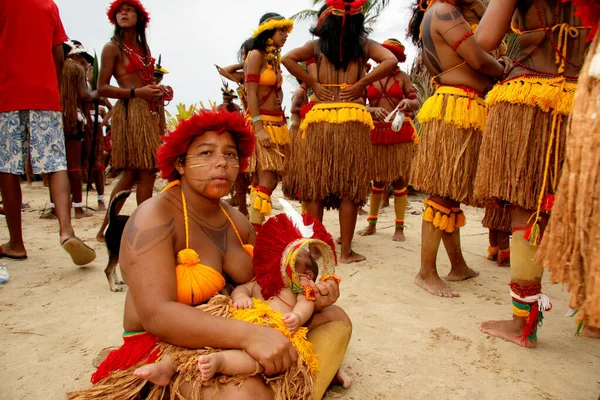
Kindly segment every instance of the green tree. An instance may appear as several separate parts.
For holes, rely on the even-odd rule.
[[[385,8],[390,5],[390,0],[369,0],[364,4],[365,22],[368,31],[372,31],[377,19]],[[318,9],[324,4],[324,0],[312,0],[313,6],[318,8],[316,9],[306,9],[299,12],[290,17],[293,20],[299,22],[303,21],[316,22],[318,18]]]

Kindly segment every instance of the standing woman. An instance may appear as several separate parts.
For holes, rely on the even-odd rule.
[[[367,94],[369,104],[368,108],[376,122],[375,128],[371,133],[371,141],[374,153],[371,176],[374,181],[371,189],[370,208],[367,227],[358,234],[364,236],[375,234],[378,215],[384,193],[387,189],[387,184],[392,183],[394,196],[395,224],[394,241],[405,241],[404,230],[404,222],[405,212],[408,201],[408,183],[416,130],[409,115],[418,109],[419,103],[411,82],[410,77],[397,66],[387,77],[374,83],[368,87]],[[399,63],[406,62],[405,47],[396,39],[388,39],[381,45],[393,53]],[[393,131],[391,122],[384,122],[390,113],[397,108],[398,112],[406,115],[403,123],[398,131]]]
[[[255,173],[255,181],[259,184],[251,191],[249,218],[255,229],[259,229],[263,222],[265,217],[271,214],[271,194],[277,186],[279,179],[283,174],[289,152],[290,138],[284,113],[281,107],[282,99],[282,93],[281,88],[283,80],[280,64],[280,51],[293,27],[293,21],[286,19],[277,13],[267,13],[261,17],[259,27],[254,31],[245,65],[245,84],[247,93],[248,111],[256,138],[255,154],[251,161],[250,170]]]
[[[305,117],[300,129],[302,137],[295,145],[290,164],[290,185],[299,189],[308,213],[318,219],[322,219],[325,198],[330,194],[341,200],[339,216],[342,242],[340,262],[347,263],[363,261],[365,257],[352,251],[351,244],[356,224],[358,205],[366,201],[370,176],[368,170],[371,160],[370,130],[374,127],[371,116],[367,111],[363,99],[368,85],[390,74],[397,62],[393,54],[374,41],[368,39],[364,24],[363,6],[366,0],[326,0],[327,9],[321,14],[317,24],[310,32],[318,38],[292,51],[283,58],[283,63],[290,73],[312,87],[317,97],[316,104]],[[317,77],[310,75],[299,63],[316,57],[317,63]],[[365,74],[365,65],[368,58],[380,63],[371,73]]]
[[[156,162],[156,151],[161,142],[160,138],[159,117],[156,111],[162,92],[158,86],[152,85],[154,74],[154,60],[151,55],[146,39],[145,30],[150,19],[147,12],[139,0],[114,0],[107,13],[109,19],[115,26],[114,36],[103,48],[98,87],[99,96],[119,99],[114,108],[112,119],[112,167],[118,170],[123,170],[121,177],[111,193],[111,200],[119,191],[131,189],[137,183],[136,197],[138,205],[151,197],[155,180]],[[109,221],[107,215],[96,237],[99,241],[104,241],[104,230]],[[111,86],[110,81],[114,75],[120,87]],[[118,212],[124,203],[116,205]]]

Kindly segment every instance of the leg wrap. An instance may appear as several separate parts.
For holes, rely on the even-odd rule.
[[[385,188],[376,188],[374,185],[371,189],[369,216],[367,219],[368,223],[372,225],[377,225],[378,215],[382,201],[383,195]]]
[[[448,233],[452,233],[456,230],[466,225],[466,217],[460,208],[454,208],[450,209],[436,203],[429,198],[425,200],[425,211],[423,215],[423,221],[430,222],[438,229]]]
[[[271,197],[272,191],[267,188],[262,186],[258,186],[254,194],[250,196],[251,207],[249,211],[250,218],[250,222],[254,224],[262,225],[265,217],[271,215],[272,209],[271,201]]]
[[[528,241],[523,236],[524,230],[520,228],[513,229],[513,236],[510,249],[511,253],[511,280],[530,282],[534,281],[541,282],[543,271],[543,267],[534,262],[538,247],[531,246]]]
[[[399,190],[393,190],[394,198],[394,206],[396,218],[396,228],[400,228],[404,229],[406,224],[404,224],[406,208],[408,203],[408,194],[409,192],[407,188]]]
[[[523,327],[522,343],[533,342],[537,340],[537,329],[542,325],[543,317],[543,311],[548,311],[552,309],[552,305],[546,295],[541,294],[541,285],[535,285],[523,287],[514,282],[510,283],[512,302],[513,314],[518,317],[527,318]]]

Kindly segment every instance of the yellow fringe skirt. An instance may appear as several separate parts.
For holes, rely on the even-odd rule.
[[[154,170],[156,166],[156,152],[161,143],[161,138],[158,115],[150,110],[148,101],[134,97],[134,99],[120,100],[114,105],[112,120],[112,166],[116,169],[135,169]]]
[[[565,162],[549,224],[544,235],[537,259],[544,267],[550,270],[552,283],[565,283],[570,293],[570,307],[579,310],[575,318],[590,327],[600,328],[600,164],[600,119],[591,117],[600,110],[600,79],[590,76],[589,70],[592,57],[600,52],[600,36],[597,35],[591,47],[579,78],[570,125],[567,132]]]
[[[421,125],[419,144],[411,170],[410,183],[416,189],[430,194],[448,198],[465,204],[474,205],[473,192],[473,183],[476,172],[483,127],[485,123],[486,113],[484,99],[468,88],[441,86],[434,93],[423,105],[417,117]]]
[[[544,195],[554,193],[562,169],[567,121],[572,106],[575,84],[567,82],[563,79],[551,79],[531,77],[517,77],[496,86],[488,95],[486,99],[489,109],[489,113],[480,154],[478,171],[475,184],[475,197],[483,202],[503,200],[528,210],[536,210]]]
[[[300,191],[301,199],[305,201],[324,201],[328,196],[344,200],[348,200],[358,204],[365,202],[369,193],[370,169],[372,162],[372,149],[369,132],[374,128],[371,116],[363,105],[354,103],[322,103],[314,106],[306,116],[300,128],[301,138],[296,142],[290,162],[289,180],[291,187]]]
[[[290,135],[288,130],[286,118],[283,112],[279,113],[271,113],[277,115],[263,114],[264,110],[261,110],[262,123],[265,130],[270,136],[272,143],[271,147],[267,148],[261,145],[260,141],[256,140],[255,151],[249,161],[249,166],[245,172],[249,172],[253,173],[261,171],[270,171],[275,172],[282,177],[287,169],[287,164],[286,160],[289,158],[290,150]],[[247,119],[251,121],[251,116]]]

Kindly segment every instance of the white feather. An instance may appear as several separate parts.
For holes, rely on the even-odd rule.
[[[298,230],[304,238],[311,238],[314,234],[313,224],[305,225],[302,217],[293,207],[290,203],[280,197],[279,201],[282,206],[285,213],[287,217],[291,220],[293,224]]]

